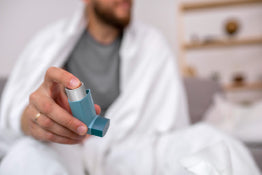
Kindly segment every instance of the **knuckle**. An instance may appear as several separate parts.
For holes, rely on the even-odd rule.
[[[29,101],[32,103],[36,101],[38,97],[38,96],[37,92],[33,92],[29,97]]]
[[[42,107],[42,109],[43,113],[48,114],[52,112],[53,108],[52,106],[54,105],[50,102],[46,101],[47,102],[43,102]]]
[[[46,76],[47,76],[53,72],[53,70],[57,69],[56,68],[52,66],[53,67],[49,67],[46,72]]]
[[[42,121],[42,126],[45,128],[51,128],[54,124],[54,123],[51,119],[47,118]]]

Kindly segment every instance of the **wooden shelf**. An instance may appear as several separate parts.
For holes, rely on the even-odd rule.
[[[213,8],[217,8],[229,6],[244,5],[252,4],[257,3],[262,3],[262,0],[226,0],[228,1],[224,0],[223,1],[219,1],[211,2],[207,1],[205,2],[191,3],[187,3],[181,4],[181,10],[188,11],[197,10]]]
[[[184,48],[188,50],[198,49],[209,48],[227,47],[232,46],[250,45],[257,45],[262,44],[262,37],[256,37],[258,38],[254,38],[238,39],[230,39],[224,40],[212,41],[205,43],[192,43],[184,44]]]
[[[241,46],[245,46],[262,45],[262,35],[255,37],[244,38],[240,39],[236,38],[224,38],[226,39],[220,38],[214,38],[214,40],[194,42],[187,43],[184,39],[185,33],[185,29],[184,18],[186,13],[203,10],[213,9],[217,9],[225,7],[232,7],[232,8],[245,5],[247,6],[252,5],[252,7],[257,7],[254,5],[262,5],[262,0],[217,0],[213,1],[207,0],[202,0],[202,2],[195,2],[181,3],[178,10],[178,19],[179,33],[178,35],[180,51],[179,52],[179,56],[183,73],[185,73],[192,76],[196,74],[194,69],[188,67],[186,59],[186,53],[191,50],[202,49],[223,48]],[[251,83],[247,83],[241,85],[229,84],[222,87],[227,91],[248,91],[253,90],[262,92],[262,82],[255,82]],[[231,9],[226,9],[229,10]]]
[[[262,82],[256,82],[252,83],[248,83],[241,85],[230,84],[225,86],[224,87],[225,90],[228,91],[243,90],[241,91],[246,90],[244,91],[249,90],[258,90],[262,91]]]

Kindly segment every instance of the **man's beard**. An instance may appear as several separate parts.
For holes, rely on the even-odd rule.
[[[130,16],[126,17],[128,18],[121,19],[117,18],[112,11],[111,9],[111,11],[107,9],[102,7],[103,6],[98,3],[100,2],[95,1],[94,6],[94,11],[98,18],[102,21],[108,25],[109,25],[122,31],[130,22]]]

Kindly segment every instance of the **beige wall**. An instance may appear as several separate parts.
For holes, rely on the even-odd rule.
[[[7,76],[14,64],[19,54],[23,49],[25,45],[36,32],[48,24],[53,22],[61,18],[69,16],[76,10],[80,0],[47,0],[43,1],[37,0],[1,0],[0,5],[0,76]],[[189,52],[186,57],[188,62],[196,67],[200,75],[204,77],[209,77],[212,72],[216,71],[221,73],[222,81],[226,83],[230,80],[233,72],[244,70],[247,74],[249,81],[253,81],[262,76],[262,48],[261,45],[253,47],[238,47],[227,49],[201,50]],[[202,38],[208,35],[215,36],[224,36],[222,25],[223,21],[228,17],[238,17],[242,24],[240,36],[258,35],[262,35],[262,6],[254,6],[254,8],[246,8],[242,7],[211,11],[206,13],[193,13],[185,17],[185,30],[187,41],[192,34],[196,34]],[[178,0],[135,0],[135,17],[160,29],[166,36],[175,54],[178,49],[177,30],[177,21],[176,17]],[[198,0],[190,0],[195,2]]]
[[[33,37],[36,32],[48,24],[65,17],[72,15],[79,5],[81,0],[18,0],[20,1],[12,0],[1,0],[0,3],[0,61],[0,76],[8,76],[19,54],[23,49],[28,41]],[[175,22],[174,18],[175,10],[175,1],[169,0],[136,0],[135,5],[135,17],[149,23],[150,23],[164,31],[167,37],[168,37],[173,49],[175,48]]]
[[[57,19],[65,17],[70,15],[77,5],[77,0],[18,0],[20,1],[12,0],[1,0],[0,3],[0,64],[0,76],[7,76],[10,72],[19,54],[23,49],[28,42],[38,30],[47,25],[48,23],[56,21]]]

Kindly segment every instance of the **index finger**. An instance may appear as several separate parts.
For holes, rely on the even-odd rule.
[[[80,80],[72,74],[60,68],[54,67],[50,67],[46,72],[46,73],[44,81],[44,85],[46,85],[48,87],[50,84],[55,82],[56,83],[62,84],[63,86],[69,89],[74,89],[80,86],[81,84]]]

